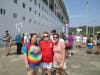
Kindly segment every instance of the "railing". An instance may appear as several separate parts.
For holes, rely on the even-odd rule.
[[[51,15],[53,17],[49,19],[53,21],[52,22],[56,24],[57,23],[61,22],[59,23],[63,25],[64,25],[60,19],[59,19],[57,15],[55,15],[55,13],[51,10],[53,9],[48,8],[48,5],[44,3],[45,5],[45,7]],[[47,0],[42,0],[45,1],[49,1]],[[58,21],[59,21],[60,22],[58,22]]]

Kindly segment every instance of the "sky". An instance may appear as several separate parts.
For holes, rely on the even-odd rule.
[[[67,11],[70,21],[70,26],[73,27],[74,26],[75,27],[82,26],[86,26],[87,22],[87,14],[86,16],[87,12],[86,7],[87,9],[86,5],[87,6],[86,0],[64,0],[65,2],[64,1]],[[88,0],[88,26],[92,26],[96,25],[100,26],[100,0]]]

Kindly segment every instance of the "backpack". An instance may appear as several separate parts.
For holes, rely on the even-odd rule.
[[[90,37],[87,39],[87,43],[92,43],[92,39]]]
[[[70,47],[70,42],[68,41],[65,42],[65,46],[66,48]]]

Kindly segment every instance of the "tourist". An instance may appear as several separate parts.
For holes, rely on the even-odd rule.
[[[50,34],[50,40],[54,41],[53,40],[53,36],[56,32],[56,30],[52,30]]]
[[[44,32],[43,35],[43,39],[40,43],[41,50],[42,54],[42,61],[41,65],[42,71],[42,75],[44,75],[46,72],[47,70],[48,75],[51,75],[51,71],[53,63],[53,49],[54,45],[52,41],[50,39],[49,33],[48,32]]]
[[[76,47],[80,48],[81,42],[81,37],[78,33],[75,38],[76,46]]]
[[[54,44],[54,50],[53,48],[54,53],[53,62],[53,66],[56,70],[56,75],[60,75],[61,72],[63,74],[61,75],[65,75],[66,64],[65,59],[65,45],[61,40],[60,42],[59,35],[58,34],[54,34],[53,36]]]
[[[27,75],[37,75],[39,66],[40,66],[40,62],[42,57],[41,54],[40,48],[38,42],[37,44],[38,36],[36,33],[31,33],[30,38],[30,42],[24,45],[23,50],[24,58],[25,64],[27,71]]]
[[[21,54],[22,46],[22,38],[21,33],[18,33],[15,38],[15,39],[17,46],[17,54]]]
[[[11,49],[11,45],[12,41],[11,36],[8,31],[7,29],[5,32],[5,37],[4,35],[3,40],[6,44],[6,55],[7,57],[10,53]]]
[[[29,42],[29,37],[27,33],[25,33],[24,38],[24,44],[25,44]]]
[[[82,42],[83,44],[82,43],[83,46],[81,47],[86,48],[87,36],[85,35],[84,34]]]
[[[93,36],[91,34],[87,39],[87,53],[90,54],[92,53],[93,45]]]
[[[72,50],[73,48],[73,43],[74,39],[72,33],[69,33],[68,37],[67,38],[67,39],[70,43],[69,56],[72,56],[73,54]]]

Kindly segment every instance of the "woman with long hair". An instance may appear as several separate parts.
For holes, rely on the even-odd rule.
[[[24,45],[23,50],[23,52],[25,64],[27,71],[27,75],[37,75],[38,69],[39,65],[40,67],[41,55],[40,48],[37,42],[38,38],[38,35],[35,33],[31,33],[30,38],[30,42]]]
[[[56,70],[56,75],[60,75],[60,73],[64,73],[61,75],[65,75],[66,64],[65,59],[65,43],[61,42],[59,39],[59,35],[58,34],[54,34],[53,36],[54,46],[54,50],[53,48],[54,54],[53,61],[53,65]]]

